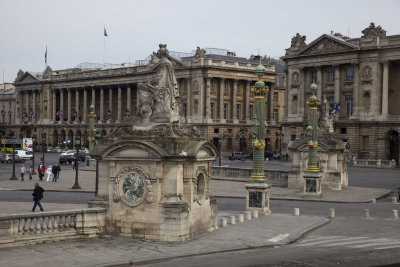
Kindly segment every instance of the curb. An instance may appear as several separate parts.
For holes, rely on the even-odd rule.
[[[203,256],[208,255],[225,253],[241,251],[252,250],[260,249],[273,248],[277,246],[283,246],[295,243],[297,241],[306,235],[312,232],[329,224],[332,221],[323,217],[319,217],[326,220],[325,222],[319,223],[314,224],[307,228],[295,237],[291,239],[284,243],[278,243],[266,245],[254,246],[250,246],[239,248],[222,250],[205,252],[201,253],[194,254],[190,254],[178,256],[163,258],[151,260],[147,260],[135,262],[133,266],[137,266],[158,263],[165,262],[170,260],[179,259],[197,256]],[[111,266],[118,267],[129,266],[129,261],[128,263],[116,264],[106,265]]]
[[[63,190],[55,189],[46,189],[45,192],[64,192],[81,193],[95,193],[95,191],[88,190],[74,189],[67,189]],[[0,188],[0,191],[31,191],[34,189],[21,188],[23,189],[8,189]]]

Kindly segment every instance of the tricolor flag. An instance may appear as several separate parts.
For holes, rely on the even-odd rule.
[[[78,115],[77,111],[74,111],[73,115],[75,119],[79,116]]]
[[[57,110],[56,113],[56,117],[59,118],[60,118],[60,110]]]
[[[108,110],[106,116],[108,118],[112,117],[111,116],[111,112],[112,111]]]
[[[46,45],[45,58],[45,63],[47,66],[47,47]]]
[[[29,117],[33,119],[34,117],[34,112],[32,111],[30,111]]]
[[[104,29],[104,37],[108,37],[108,36],[105,26]]]
[[[130,115],[130,113],[128,109],[126,109],[124,116],[127,117],[131,116]]]
[[[23,118],[27,118],[27,113],[25,112],[23,112]]]

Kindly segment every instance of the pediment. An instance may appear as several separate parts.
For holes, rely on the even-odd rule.
[[[29,72],[25,72],[22,76],[16,79],[15,83],[21,84],[25,84],[38,83],[41,81]]]
[[[341,52],[351,51],[355,51],[359,49],[359,47],[353,44],[351,44],[337,37],[335,37],[327,35],[322,35],[304,48],[298,55],[312,55],[332,53]]]

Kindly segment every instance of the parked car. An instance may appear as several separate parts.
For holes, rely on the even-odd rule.
[[[84,147],[82,147],[78,150],[81,152],[89,153],[89,152],[88,148]]]
[[[232,152],[235,154],[231,155],[233,154],[231,153],[230,152],[228,158],[231,160],[242,160],[243,158],[242,152]]]
[[[59,147],[53,147],[51,148],[50,148],[46,151],[49,152],[56,152],[57,153],[62,152],[62,149]]]
[[[62,164],[71,164],[72,162],[72,158],[75,157],[76,150],[68,150],[64,152],[59,155],[59,163]]]
[[[24,150],[15,150],[14,153],[24,160],[32,160],[33,156],[31,152]]]
[[[282,159],[281,158],[281,154],[282,153],[278,152],[273,155],[273,159],[278,160]]]
[[[13,159],[13,157],[11,153],[2,153],[0,157],[0,162],[3,163],[12,163]],[[18,163],[24,163],[25,161],[25,160],[19,157],[18,154],[14,154],[15,156],[15,162]]]

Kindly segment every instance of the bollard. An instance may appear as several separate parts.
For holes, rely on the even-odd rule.
[[[249,211],[247,211],[245,212],[246,216],[246,220],[251,220],[251,212]]]
[[[217,229],[218,231],[218,220],[216,217],[214,221],[215,227],[214,225],[216,231]]]
[[[299,208],[294,208],[294,216],[300,216],[300,212]]]
[[[230,216],[230,224],[234,225],[236,221],[235,218],[235,216]]]
[[[371,203],[376,204],[376,200],[377,199],[373,198],[371,199]]]
[[[397,203],[397,198],[396,197],[392,197],[392,203]]]
[[[242,223],[244,222],[244,218],[243,214],[238,214],[238,220],[241,224]]]
[[[364,217],[365,219],[369,219],[370,218],[369,213],[369,209],[364,209]]]
[[[221,227],[225,227],[223,228],[227,227],[227,222],[226,218],[221,218]]]
[[[253,214],[253,218],[258,219],[258,211],[256,210],[254,210],[252,216]]]
[[[393,211],[393,215],[394,219],[399,219],[398,215],[398,211],[396,210],[391,210]]]
[[[330,211],[329,218],[335,218],[335,209],[331,208],[330,207]]]

